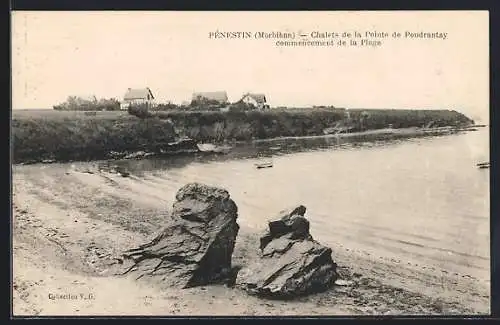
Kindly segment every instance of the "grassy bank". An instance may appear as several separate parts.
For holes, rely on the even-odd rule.
[[[231,140],[242,141],[256,139],[262,139],[279,137],[315,135],[323,134],[323,130],[328,127],[343,119],[344,115],[343,111],[323,111],[319,110],[309,111],[300,110],[292,111],[286,111],[260,111],[236,112],[158,112],[157,116],[163,119],[170,119],[179,133],[183,135],[199,141],[221,142],[225,140]]]
[[[402,110],[372,110],[350,109],[348,111],[341,109],[290,109],[286,110],[252,111],[246,112],[159,112],[152,114],[163,119],[170,119],[179,133],[199,141],[212,141],[264,139],[280,137],[291,137],[323,135],[325,129],[335,127],[347,127],[352,132],[381,129],[391,126],[396,128],[458,126],[472,124],[471,120],[464,115],[455,111],[441,110],[426,111]]]
[[[155,151],[169,147],[169,143],[176,141],[177,137],[171,124],[163,120],[157,119],[141,120],[131,116],[107,113],[102,115],[67,114],[56,112],[50,112],[53,114],[43,115],[37,115],[16,117],[14,113],[12,121],[12,141],[14,162],[38,161],[47,159],[60,161],[102,159],[112,152],[125,152],[142,150]]]
[[[49,159],[62,160],[76,160],[101,159],[111,152],[138,151],[155,151],[168,149],[170,143],[184,136],[200,142],[242,141],[283,137],[297,137],[323,135],[326,128],[348,128],[350,132],[382,129],[390,126],[394,128],[458,126],[468,125],[474,122],[456,111],[440,110],[391,110],[333,109],[274,109],[265,111],[230,112],[208,111],[187,112],[183,111],[161,112],[152,112],[152,117],[142,119],[129,115],[125,112],[98,112],[91,114],[84,112],[66,112],[49,110],[21,111],[13,111],[12,126],[13,153],[15,162]]]

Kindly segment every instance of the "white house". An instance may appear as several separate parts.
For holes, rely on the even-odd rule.
[[[124,96],[123,100],[121,104],[121,109],[127,109],[132,104],[143,104],[154,105],[154,101],[155,99],[149,87],[144,88],[128,88]]]
[[[243,96],[240,101],[247,104],[251,104],[258,108],[259,109],[269,108],[269,106],[267,103],[266,96],[263,94],[248,93],[244,95]]]

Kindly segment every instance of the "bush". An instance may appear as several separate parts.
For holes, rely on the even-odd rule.
[[[147,104],[138,104],[136,105],[130,105],[128,108],[128,113],[139,118],[144,119],[152,116],[150,112],[149,113],[149,108]]]
[[[189,110],[204,111],[217,111],[226,106],[227,105],[216,100],[212,100],[204,97],[198,96],[198,97],[192,100],[188,108]]]
[[[175,104],[169,103],[165,104],[158,104],[155,108],[155,110],[160,111],[172,111],[181,109],[181,106]]]
[[[120,110],[120,102],[117,100],[113,98],[111,99],[107,99],[103,98],[99,100],[96,106],[96,110],[103,111],[116,111]]]
[[[232,112],[243,112],[255,110],[258,108],[254,106],[255,105],[245,103],[240,101],[240,102],[235,103],[230,105],[229,107],[229,111]]]
[[[106,99],[107,98],[102,98],[98,100],[96,98],[90,99],[86,99],[75,96],[69,96],[65,102],[53,106],[53,110],[78,111],[116,111],[120,110],[120,102],[114,98]]]

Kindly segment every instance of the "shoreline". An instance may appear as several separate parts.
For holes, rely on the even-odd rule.
[[[347,110],[339,109],[287,109],[279,110],[232,112],[208,111],[173,111],[157,112],[154,117],[141,119],[124,112],[99,112],[89,116],[82,112],[62,111],[15,113],[12,119],[12,127],[13,161],[20,162],[48,160],[63,161],[80,161],[112,158],[112,152],[120,156],[140,152],[165,153],[195,150],[198,143],[211,143],[218,144],[257,141],[272,141],[276,139],[295,139],[325,136],[325,132],[343,132],[348,130],[352,132],[339,134],[339,138],[343,138],[379,136],[398,137],[420,132],[412,130],[416,127],[429,127],[433,129],[446,126],[462,127],[471,125],[475,122],[457,111],[444,110],[373,110],[351,109]],[[393,127],[395,131],[383,131],[385,127]],[[191,143],[175,144],[190,139]],[[363,132],[355,132],[363,129],[368,130]]]
[[[454,273],[435,266],[406,262],[404,253],[397,259],[384,255],[375,247],[332,245],[333,256],[344,278],[356,280],[354,287],[335,287],[325,292],[286,302],[255,298],[238,289],[217,285],[211,285],[189,289],[160,290],[148,284],[105,274],[112,264],[112,258],[121,251],[146,241],[165,225],[165,209],[171,205],[173,192],[180,186],[177,181],[158,178],[122,177],[113,174],[99,175],[73,171],[66,165],[29,165],[13,167],[13,205],[14,315],[154,315],[158,316],[177,315],[277,315],[398,315],[487,314],[489,310],[489,282],[473,273],[458,269]],[[233,265],[244,265],[256,256],[260,227],[255,227],[242,210],[237,222],[241,227],[233,255]],[[93,295],[95,300],[50,300],[48,293],[52,294]],[[310,231],[314,237],[320,231],[314,226]],[[240,200],[235,203],[244,207],[244,197],[240,195]]]
[[[456,134],[456,133],[469,131],[469,128],[458,129],[456,130],[451,127],[431,128],[423,128],[413,127],[411,128],[404,128],[394,129],[386,128],[347,133],[317,135],[293,137],[293,136],[262,139],[257,139],[249,141],[240,141],[235,143],[269,142],[283,140],[319,139],[326,138],[324,139],[335,138],[342,139],[363,136],[375,136],[379,135],[384,136],[409,136],[407,137],[426,135],[432,136],[437,135],[441,135]]]
[[[148,158],[155,158],[179,156],[226,154],[232,150],[231,144],[238,145],[243,145],[255,143],[261,143],[291,140],[337,139],[340,140],[361,137],[385,137],[382,139],[403,138],[408,138],[449,135],[476,130],[476,125],[471,127],[461,128],[444,127],[438,128],[419,128],[415,127],[409,128],[391,129],[387,128],[347,133],[304,136],[294,136],[247,140],[243,141],[229,141],[225,140],[220,142],[215,141],[209,142],[197,142],[188,138],[180,139],[174,143],[168,144],[177,146],[176,150],[168,151],[161,153],[156,153],[144,150],[121,152],[110,152],[104,157],[82,160],[68,160],[44,159],[29,161],[22,161],[14,163],[14,165],[25,165],[54,163],[89,162],[105,160],[124,160]],[[210,149],[199,149],[206,144],[212,145]],[[177,148],[185,143],[187,147],[186,149],[179,149]],[[371,138],[366,140],[373,140]]]

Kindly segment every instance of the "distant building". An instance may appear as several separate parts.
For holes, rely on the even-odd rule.
[[[197,92],[193,93],[192,97],[192,101],[204,101],[202,100],[214,101],[218,102],[220,104],[227,104],[228,102],[228,97],[226,92],[224,91],[216,91],[214,92]]]
[[[123,100],[121,104],[121,109],[128,109],[129,105],[143,104],[154,105],[154,101],[155,99],[149,87],[144,88],[128,88],[124,96]]]
[[[266,97],[264,94],[260,94],[248,93],[242,97],[240,101],[247,104],[251,104],[259,109],[269,108],[269,106],[267,103]]]

